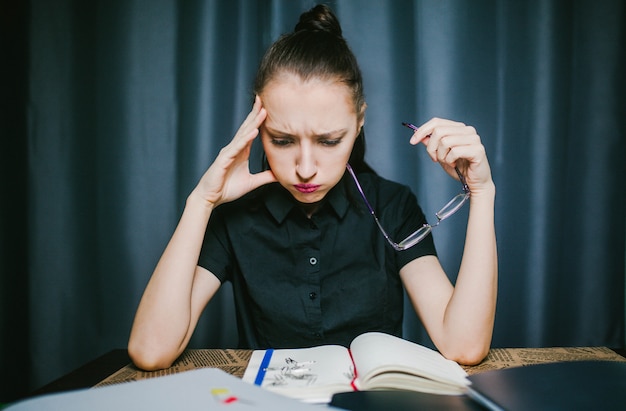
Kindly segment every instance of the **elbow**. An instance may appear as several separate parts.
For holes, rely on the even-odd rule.
[[[488,354],[488,350],[484,351],[480,351],[464,353],[457,357],[456,362],[462,365],[469,366],[474,366],[479,364],[486,358]]]
[[[147,371],[154,371],[170,367],[174,360],[171,355],[169,355],[161,350],[148,348],[144,345],[136,342],[131,339],[128,345],[128,354],[133,364],[139,369]]]
[[[462,365],[471,366],[476,365],[480,363],[487,357],[490,348],[489,345],[481,345],[474,347],[464,347],[458,350],[448,353],[444,354],[445,357],[458,363]]]
[[[481,363],[487,356],[489,354],[491,342],[491,338],[464,339],[460,338],[454,343],[449,342],[438,347],[441,354],[446,358],[462,365],[471,366]]]

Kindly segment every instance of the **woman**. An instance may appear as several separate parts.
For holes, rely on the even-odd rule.
[[[220,153],[189,196],[181,219],[149,282],[139,305],[129,341],[129,353],[136,366],[148,370],[168,367],[185,350],[203,309],[225,280],[233,283],[241,347],[253,348],[310,346],[333,343],[347,345],[354,337],[369,330],[401,335],[403,286],[433,342],[443,355],[464,364],[476,364],[486,356],[491,342],[497,290],[497,260],[493,212],[495,189],[484,149],[474,128],[456,122],[435,118],[415,129],[409,143],[423,144],[433,161],[439,162],[452,177],[464,179],[471,195],[464,255],[455,287],[450,283],[437,258],[431,235],[409,248],[397,251],[385,239],[367,207],[371,206],[379,222],[391,239],[405,238],[427,222],[409,189],[377,176],[365,162],[363,127],[366,107],[359,66],[341,34],[339,22],[326,6],[318,6],[303,14],[293,33],[280,38],[266,53],[257,72],[254,107],[230,143]],[[251,175],[248,165],[251,143],[260,134],[268,169]],[[348,162],[356,174],[354,182],[346,168]]]

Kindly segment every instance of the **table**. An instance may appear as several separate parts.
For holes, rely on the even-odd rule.
[[[148,374],[159,373],[163,374],[174,373],[200,367],[216,366],[236,375],[241,373],[252,351],[248,350],[213,349],[192,349],[186,350],[170,369],[149,373],[138,370],[132,366],[126,349],[115,349],[106,353],[73,371],[46,385],[32,392],[31,396],[91,387],[105,383],[123,382],[125,377],[131,380],[144,378]],[[554,347],[552,348],[492,348],[488,356],[481,364],[471,367],[464,367],[469,374],[521,365],[561,361],[570,361],[594,359],[626,362],[626,349],[611,349],[604,347]]]
[[[126,349],[115,349],[108,352],[67,374],[59,378],[32,392],[29,396],[32,396],[76,389],[92,387],[108,376],[130,363],[130,358]]]

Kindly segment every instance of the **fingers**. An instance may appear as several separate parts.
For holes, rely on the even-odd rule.
[[[254,174],[250,176],[250,190],[260,187],[260,186],[274,182],[278,181],[275,176],[271,170],[267,170],[262,172]]]
[[[259,128],[267,116],[266,110],[262,106],[260,98],[256,96],[254,105],[251,111],[241,125],[230,143],[222,148],[215,163],[220,164],[222,168],[229,168],[234,162],[247,161],[251,148],[252,143],[259,133]]]
[[[473,158],[476,154],[475,149],[481,146],[480,139],[472,127],[465,127],[462,129],[436,129],[432,134],[426,146],[428,153],[433,160],[443,164],[455,166],[458,159],[463,158]]]
[[[203,176],[198,185],[198,190],[207,201],[215,205],[235,199],[259,186],[276,180],[272,173],[260,173],[260,175],[251,175],[249,169],[249,158],[253,140],[259,133],[259,128],[267,116],[266,112],[258,95],[252,109],[229,144],[222,148],[217,157]]]
[[[252,141],[259,133],[259,128],[265,119],[267,115],[265,108],[263,108],[261,100],[259,96],[255,96],[255,102],[251,111],[239,128],[233,139],[229,145],[232,150],[235,154],[240,152],[250,145]]]
[[[480,139],[474,127],[468,126],[463,123],[444,119],[434,118],[425,123],[415,131],[410,141],[411,145],[421,143],[425,145],[428,154],[431,158],[434,161],[451,166],[455,166],[457,161],[462,158],[473,157],[477,148],[479,152],[482,145]]]
[[[463,123],[439,118],[433,118],[419,127],[410,139],[410,143],[414,145],[421,143],[425,146],[429,156],[434,162],[439,162],[446,171],[455,178],[459,178],[453,168],[457,167],[465,177],[471,188],[476,188],[482,184],[490,182],[491,176],[485,150],[480,137],[474,128]]]
[[[433,118],[419,127],[415,131],[410,141],[411,144],[415,145],[421,142],[426,145],[430,138],[432,133],[439,127],[462,127],[466,125],[463,123],[437,118]]]

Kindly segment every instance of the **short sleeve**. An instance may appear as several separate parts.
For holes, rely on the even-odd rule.
[[[382,184],[379,189],[379,206],[381,223],[386,230],[389,230],[389,235],[395,242],[399,242],[406,238],[427,223],[424,213],[419,205],[416,197],[407,186],[402,185],[390,182],[386,182],[386,184]],[[430,233],[424,239],[415,245],[407,249],[400,251],[395,251],[396,263],[398,270],[410,262],[423,256],[432,255],[437,256],[432,234]]]
[[[225,207],[217,207],[212,213],[206,230],[202,247],[198,262],[198,265],[206,269],[212,273],[223,283],[230,279],[230,273],[232,273],[232,248],[230,244],[226,223]]]

